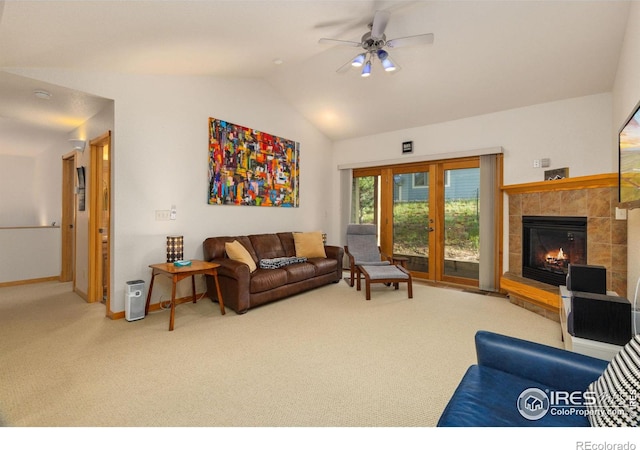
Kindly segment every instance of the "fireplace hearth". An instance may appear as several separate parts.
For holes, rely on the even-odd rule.
[[[555,286],[565,285],[569,264],[587,264],[587,217],[526,216],[522,216],[522,276],[531,279]]]

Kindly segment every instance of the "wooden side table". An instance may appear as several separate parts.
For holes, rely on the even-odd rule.
[[[148,314],[155,276],[158,275],[164,275],[172,278],[172,289],[169,331],[174,329],[176,287],[178,282],[185,278],[192,277],[192,287],[193,303],[197,302],[195,283],[195,275],[202,274],[214,276],[220,309],[222,316],[226,313],[219,285],[217,274],[217,269],[220,264],[197,260],[191,260],[191,265],[179,267],[171,263],[154,264],[149,266],[152,270],[152,275],[145,308],[145,315]]]
[[[408,264],[409,258],[404,256],[392,256],[392,263],[395,265],[399,265],[403,267],[404,269],[408,269]]]

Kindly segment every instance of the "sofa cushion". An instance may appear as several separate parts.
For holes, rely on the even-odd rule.
[[[307,263],[300,263],[292,265],[287,266],[283,269],[287,274],[287,283],[293,283],[304,280],[312,278],[316,275],[315,266],[311,264]]]
[[[250,235],[249,238],[255,252],[258,257],[258,260],[267,259],[278,258],[287,256],[282,246],[280,239],[277,234],[261,234],[257,235]]]
[[[297,233],[293,233],[294,243],[295,241],[296,256],[300,257],[315,258],[321,257],[322,258],[326,258],[325,250],[321,232],[317,231],[315,232]]]
[[[640,426],[640,411],[638,407],[638,392],[640,392],[640,335],[635,335],[633,339],[622,348],[609,364],[602,375],[587,388],[587,392],[595,396],[595,402],[586,406],[589,411],[589,420],[592,426]]]
[[[291,257],[295,257],[296,255],[294,238],[292,232],[281,232],[277,234],[280,240],[286,256]]]
[[[250,284],[250,293],[252,294],[267,291],[287,284],[287,272],[283,269],[258,269],[251,275]]]
[[[308,263],[312,264],[315,268],[316,276],[327,274],[335,272],[338,268],[338,263],[336,259],[320,258],[308,258]]]
[[[258,261],[249,239],[247,236],[225,236],[221,237],[211,237],[206,239],[203,244],[203,256],[206,261],[210,261],[216,259],[221,259],[226,257],[225,243],[229,242],[238,241],[245,247],[255,262]]]
[[[225,243],[225,250],[229,258],[233,260],[241,262],[249,266],[250,272],[254,272],[257,267],[255,262],[246,248],[238,241],[234,240],[233,242],[229,242]]]
[[[537,388],[544,392],[552,392],[554,388],[542,384],[485,366],[473,365],[468,369],[439,420],[438,426],[445,427],[589,427],[589,422],[585,415],[584,407],[576,406],[573,414],[552,414],[551,410],[547,411],[542,417],[535,420],[526,419],[518,410],[518,401],[521,394],[526,390],[532,388]]]

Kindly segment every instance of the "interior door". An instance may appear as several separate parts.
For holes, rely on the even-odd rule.
[[[111,174],[111,144],[110,131],[102,136],[91,141],[90,212],[89,222],[90,252],[89,277],[89,302],[105,302],[107,315],[111,316],[110,301],[110,236]]]
[[[76,197],[75,193],[76,183],[76,171],[75,152],[63,157],[62,162],[62,208],[61,231],[61,244],[62,254],[60,280],[62,282],[75,281],[75,225]]]

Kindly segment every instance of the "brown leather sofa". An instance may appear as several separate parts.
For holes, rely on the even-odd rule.
[[[296,256],[295,242],[292,232],[283,232],[279,233],[238,236],[210,237],[203,242],[204,260],[219,263],[218,277],[224,304],[239,314],[244,314],[251,308],[300,293],[326,284],[338,282],[342,276],[342,266],[344,251],[341,247],[324,245],[326,258],[309,258],[305,261],[273,269],[260,268],[259,264],[261,260]],[[225,243],[230,243],[237,240],[246,248],[258,267],[254,272],[250,272],[249,265],[236,260],[229,259],[225,251]],[[206,276],[207,294],[211,299],[217,299],[215,283],[211,276]]]

